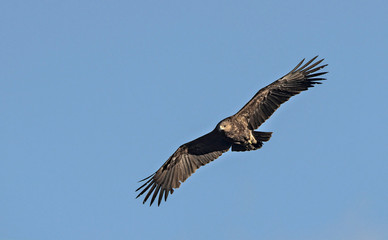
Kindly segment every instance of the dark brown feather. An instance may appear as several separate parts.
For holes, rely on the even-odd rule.
[[[328,64],[315,67],[320,64],[324,59],[318,61],[313,63],[317,56],[316,56],[301,67],[298,67],[303,64],[304,59],[290,72],[278,80],[258,91],[255,95],[239,112],[234,115],[237,119],[248,122],[248,127],[252,130],[256,129],[270,117],[276,110],[278,108],[291,97],[314,86],[314,84],[320,84],[320,81],[325,80],[325,78],[314,78],[327,73],[328,72],[316,72],[323,68]]]
[[[167,200],[168,192],[172,194],[174,188],[179,188],[180,184],[186,180],[190,176],[200,167],[214,160],[227,151],[228,151],[231,145],[217,130],[213,130],[213,131],[195,140],[180,146],[172,156],[164,163],[160,169],[150,176],[141,181],[149,180],[136,190],[137,191],[142,190],[136,198],[147,192],[143,202],[144,203],[148,200],[152,193],[153,193],[150,203],[151,206],[159,194],[158,201],[158,205],[160,205],[164,193],[164,199]]]

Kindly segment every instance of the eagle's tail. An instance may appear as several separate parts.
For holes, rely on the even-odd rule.
[[[256,143],[243,145],[239,144],[233,144],[232,147],[232,151],[249,151],[258,149],[262,147],[263,143],[270,140],[272,133],[273,132],[266,132],[256,131],[251,132],[256,140]]]
[[[255,138],[258,142],[261,141],[261,142],[265,142],[269,141],[272,135],[272,132],[265,132],[257,131],[253,131],[253,134]]]
[[[255,150],[261,148],[263,144],[263,142],[265,142],[269,141],[272,135],[272,132],[265,132],[257,131],[253,131],[253,135],[255,138],[257,142],[257,143],[251,145],[255,148],[252,150]]]

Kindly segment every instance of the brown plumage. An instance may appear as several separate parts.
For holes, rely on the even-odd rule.
[[[209,133],[190,142],[186,143],[179,147],[176,151],[155,173],[141,181],[146,182],[135,191],[141,191],[136,198],[146,193],[143,204],[151,197],[150,204],[151,206],[157,197],[159,206],[164,196],[166,202],[168,194],[172,194],[174,190],[200,167],[216,159],[231,148],[234,151],[246,151],[255,150],[261,148],[264,142],[268,141],[271,136],[272,132],[266,132],[254,131],[270,117],[281,104],[285,102],[291,97],[314,86],[314,84],[320,84],[325,78],[318,77],[328,72],[316,72],[328,65],[319,65],[324,59],[314,62],[317,57],[315,57],[302,66],[304,59],[292,70],[286,75],[269,85],[259,90],[251,100],[238,112],[234,115],[225,119],[218,123],[215,129]]]

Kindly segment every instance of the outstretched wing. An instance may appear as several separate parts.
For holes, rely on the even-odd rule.
[[[248,128],[252,130],[256,129],[270,117],[282,103],[286,102],[291,97],[314,86],[314,84],[321,84],[320,80],[326,80],[318,76],[326,74],[328,72],[316,72],[328,65],[319,65],[324,59],[318,61],[313,63],[317,56],[312,59],[302,66],[304,59],[290,72],[278,80],[258,91],[252,99],[237,113],[233,116],[248,123]]]
[[[144,199],[144,204],[153,192],[150,204],[150,207],[159,193],[158,202],[159,206],[164,195],[165,202],[166,201],[169,193],[173,193],[173,189],[177,188],[200,167],[216,159],[231,147],[231,143],[227,142],[215,129],[213,131],[203,136],[181,146],[175,152],[155,173],[140,181],[146,181],[143,185],[136,190],[137,191],[142,190],[136,198],[147,192],[147,194]]]

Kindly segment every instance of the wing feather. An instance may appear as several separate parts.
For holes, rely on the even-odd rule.
[[[143,181],[148,180],[135,191],[141,191],[136,198],[137,198],[146,193],[143,203],[145,203],[151,196],[150,205],[152,205],[156,198],[158,201],[158,206],[162,202],[163,194],[166,202],[169,192],[172,194],[175,188],[179,188],[180,184],[184,182],[189,177],[199,168],[214,160],[220,156],[231,148],[231,143],[227,141],[224,137],[215,130],[213,131],[195,140],[180,146],[172,156],[152,175],[142,180]]]
[[[328,73],[326,72],[316,72],[328,65],[320,65],[324,59],[314,62],[318,56],[317,56],[312,59],[303,65],[304,59],[292,70],[287,74],[281,78],[258,91],[252,99],[237,113],[233,116],[248,123],[248,127],[252,130],[256,129],[268,119],[280,106],[280,105],[289,100],[289,98],[300,93],[317,84],[321,84],[321,80],[326,80],[325,78],[317,77]]]

